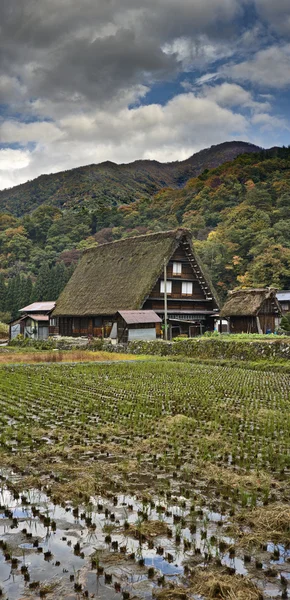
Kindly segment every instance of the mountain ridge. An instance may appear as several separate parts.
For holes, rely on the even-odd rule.
[[[7,212],[19,217],[31,212],[43,204],[48,204],[63,209],[70,208],[82,205],[95,207],[104,202],[107,206],[129,204],[140,198],[148,198],[163,188],[169,187],[176,189],[183,187],[189,179],[198,175],[206,169],[214,168],[235,158],[240,154],[247,153],[259,152],[262,148],[248,142],[238,141],[230,141],[221,143],[199,151],[183,161],[176,161],[164,163],[155,160],[139,159],[130,163],[115,163],[111,161],[87,165],[50,174],[43,174],[36,178],[8,189],[0,190],[0,212]]]

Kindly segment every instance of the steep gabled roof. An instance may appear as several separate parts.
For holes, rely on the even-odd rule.
[[[243,289],[230,292],[230,296],[220,312],[220,317],[247,316],[254,316],[258,315],[264,301],[270,299],[273,303],[273,312],[281,313],[281,310],[276,295],[276,290],[268,288],[250,288],[246,289]]]
[[[191,235],[189,231],[184,229],[170,231],[138,236],[104,244],[85,251],[71,278],[58,300],[52,316],[74,316],[111,315],[120,310],[140,310],[163,269],[165,259],[167,263],[182,240],[191,244]],[[212,291],[211,283],[203,276],[209,287]]]

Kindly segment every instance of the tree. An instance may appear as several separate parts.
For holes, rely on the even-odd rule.
[[[282,317],[280,325],[282,329],[290,333],[290,312]]]
[[[6,306],[6,300],[7,288],[5,282],[5,277],[3,273],[0,273],[0,311],[4,311]]]
[[[46,301],[53,300],[53,298],[50,298],[51,287],[50,280],[51,274],[49,266],[45,262],[40,268],[36,282],[34,286],[33,293],[33,301]]]

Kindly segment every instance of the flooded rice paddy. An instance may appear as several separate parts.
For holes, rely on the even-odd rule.
[[[122,600],[127,598],[185,600],[287,598],[290,593],[289,374],[267,373],[235,368],[167,362],[134,364],[8,367],[0,369],[1,444],[0,465],[0,593],[4,599],[14,600],[39,597],[77,599],[85,597]]]

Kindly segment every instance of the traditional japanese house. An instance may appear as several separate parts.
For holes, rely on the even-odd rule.
[[[268,288],[258,288],[256,289],[243,289],[231,292],[228,299],[220,312],[220,317],[229,319],[229,331],[232,333],[267,333],[274,332],[279,324],[281,312],[281,308],[276,296],[276,290]]]
[[[109,337],[118,312],[142,310],[154,311],[163,321],[165,310],[165,276],[166,280],[167,311],[170,337],[181,334],[192,336],[214,329],[214,319],[218,309],[218,302],[209,278],[206,274],[192,246],[190,231],[183,229],[138,236],[104,244],[85,251],[70,280],[58,300],[51,317],[58,319],[58,331],[61,336],[100,336]]]
[[[55,301],[50,302],[35,302],[19,310],[21,316],[16,320],[10,323],[10,340],[21,334],[25,337],[32,339],[40,340],[47,339],[49,335],[53,335],[55,332],[56,319],[50,317],[51,313],[55,306]]]

